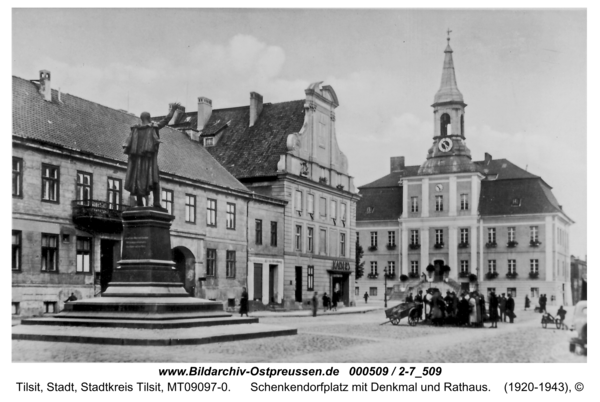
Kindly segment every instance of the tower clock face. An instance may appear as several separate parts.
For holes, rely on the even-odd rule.
[[[452,140],[448,138],[445,138],[441,140],[438,145],[439,150],[443,152],[447,152],[451,150],[453,145]]]

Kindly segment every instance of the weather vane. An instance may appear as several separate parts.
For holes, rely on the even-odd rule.
[[[450,39],[450,33],[453,31],[448,28],[447,33],[448,35],[447,40],[449,43]]]

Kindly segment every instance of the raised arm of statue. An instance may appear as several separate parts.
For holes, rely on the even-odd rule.
[[[172,118],[175,112],[178,108],[180,105],[180,103],[174,103],[170,104],[170,110],[168,114],[163,119],[156,123],[157,124],[157,128],[160,129],[167,125],[168,123]]]

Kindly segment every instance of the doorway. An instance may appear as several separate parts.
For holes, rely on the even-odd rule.
[[[302,267],[300,266],[296,266],[295,269],[295,301],[298,302],[302,302]]]
[[[276,265],[269,265],[269,303],[274,304],[276,303],[277,285],[277,270],[278,266]]]
[[[434,263],[434,281],[442,281],[443,279],[444,272],[443,271],[444,264],[444,260],[435,260]]]
[[[334,273],[336,274],[331,274],[331,287],[330,289],[332,298],[336,296],[338,303],[344,303],[345,306],[349,306],[350,299],[349,298],[350,294],[349,281],[349,275]]]
[[[100,239],[100,249],[101,253],[100,258],[100,291],[104,292],[108,286],[112,279],[112,274],[116,268],[116,264],[120,259],[120,240]]]
[[[177,271],[180,280],[189,296],[194,296],[195,280],[195,258],[192,252],[185,247],[179,246],[172,250],[172,258],[175,263],[175,267]]]
[[[254,291],[253,300],[257,300],[262,301],[263,295],[263,263],[254,263]]]

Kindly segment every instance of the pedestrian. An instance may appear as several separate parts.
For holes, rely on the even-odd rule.
[[[313,317],[315,317],[317,316],[318,300],[318,294],[315,290],[312,300],[312,307]]]
[[[419,290],[417,295],[416,295],[414,300],[418,307],[418,315],[420,319],[422,319],[423,313],[423,297],[422,295],[423,291],[421,290]]]
[[[564,310],[562,305],[561,305],[558,310],[556,314],[560,319],[561,321],[561,328],[559,329],[567,329],[567,328],[566,324],[564,324],[567,312]]]
[[[367,292],[366,291],[363,297],[365,301],[365,304],[367,304],[369,296]]]
[[[413,298],[412,292],[406,297],[405,302],[408,303],[412,303],[414,301]]]
[[[530,298],[529,300],[528,295],[525,295],[525,305],[524,310],[527,311],[527,310],[530,306]]]
[[[445,306],[444,300],[442,297],[440,291],[434,293],[431,300],[431,319],[434,326],[441,326],[443,322],[443,313]]]
[[[78,298],[73,294],[75,293],[71,293],[71,294],[65,301],[65,303],[78,300]]]
[[[333,311],[337,311],[338,298],[339,298],[338,292],[336,292],[334,291],[332,296],[331,303],[331,310]]]
[[[473,291],[470,295],[469,302],[469,323],[471,327],[475,327],[478,323],[477,313],[478,307],[477,309],[478,304],[477,300]]]
[[[540,313],[545,313],[546,311],[546,298],[545,294],[542,294],[539,299],[540,311]]]
[[[239,313],[240,311],[240,317],[243,317],[244,313],[248,318],[248,295],[246,287],[243,287],[243,290],[241,295],[240,304],[240,308]]]
[[[506,314],[509,318],[509,323],[514,323],[514,318],[517,316],[514,314],[514,310],[515,304],[514,300],[512,297],[512,293],[509,293],[509,296],[506,302]]]
[[[458,302],[458,325],[460,326],[464,326],[469,324],[469,311],[470,307],[469,302],[466,297],[466,293],[462,293],[461,298]]]
[[[479,300],[480,314],[480,320],[479,325],[482,327],[484,327],[484,323],[486,316],[485,297],[481,294],[478,295]]]
[[[330,298],[328,297],[326,292],[325,292],[322,298],[323,305],[324,311],[328,311],[326,310],[331,309]]]
[[[506,300],[505,293],[502,293],[499,303],[500,305],[500,319],[502,322],[506,322]]]
[[[498,299],[494,291],[491,291],[489,297],[489,319],[491,323],[491,327],[489,328],[497,328],[498,314]]]

